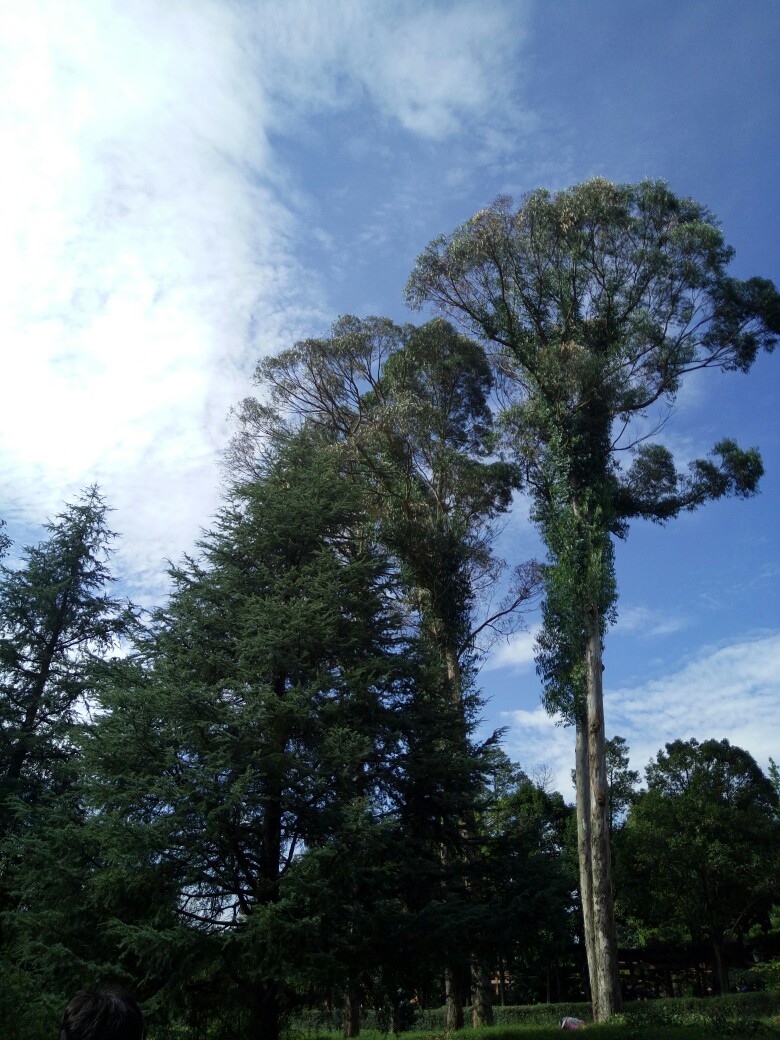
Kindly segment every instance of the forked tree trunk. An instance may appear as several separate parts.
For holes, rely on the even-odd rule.
[[[608,790],[604,728],[601,641],[598,613],[594,607],[591,611],[587,653],[587,729],[590,811],[590,861],[592,884],[593,916],[593,938],[596,980],[595,986],[591,977],[591,988],[597,990],[598,996],[594,1016],[597,1021],[607,1021],[622,1008],[614,918],[609,831]]]
[[[583,928],[587,960],[588,975],[594,1019],[599,1021],[599,1008],[594,933],[592,872],[591,865],[590,816],[590,802],[587,725],[587,719],[578,719],[576,726],[575,765],[577,833],[577,843],[581,899],[583,918]]]

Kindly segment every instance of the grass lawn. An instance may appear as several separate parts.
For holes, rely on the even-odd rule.
[[[600,1025],[588,1024],[584,1030],[571,1033],[562,1031],[559,1027],[543,1026],[505,1026],[476,1029],[465,1028],[456,1034],[426,1031],[418,1031],[399,1034],[399,1040],[482,1040],[561,1040],[563,1036],[587,1034],[597,1040],[713,1040],[720,1037],[747,1038],[753,1037],[780,1040],[780,1015],[773,1018],[727,1020],[717,1022],[661,1023],[618,1022]],[[359,1040],[388,1040],[393,1037],[371,1030],[362,1030]],[[316,1040],[341,1040],[340,1034],[319,1033]],[[302,1040],[302,1034],[292,1031],[289,1040]]]

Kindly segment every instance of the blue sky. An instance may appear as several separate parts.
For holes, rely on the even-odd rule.
[[[188,549],[219,503],[218,455],[229,434],[228,409],[247,392],[256,359],[328,326],[339,313],[380,314],[409,321],[401,291],[415,257],[435,234],[449,231],[499,194],[564,187],[598,174],[618,182],[658,176],[713,208],[737,251],[734,273],[780,279],[780,91],[780,7],[775,1],[581,0],[436,3],[372,0],[122,0],[28,0],[0,11],[0,313],[4,377],[0,392],[0,510],[17,540],[36,539],[38,523],[86,484],[98,480],[115,510],[112,522],[123,537],[115,565],[131,595],[151,604],[166,594],[165,560]],[[663,438],[684,460],[703,454],[723,435],[762,449],[767,471],[761,495],[752,501],[717,503],[662,528],[638,524],[618,550],[621,619],[606,641],[606,731],[627,737],[636,769],[674,737],[727,737],[752,751],[763,765],[780,755],[780,613],[778,609],[780,469],[777,414],[780,357],[763,357],[748,377],[704,372],[685,386]],[[567,788],[573,737],[541,712],[529,634],[495,651],[481,678],[489,699],[485,725],[508,725],[507,748],[528,770],[546,766],[556,784]],[[520,504],[502,536],[505,555],[521,559],[539,550]]]

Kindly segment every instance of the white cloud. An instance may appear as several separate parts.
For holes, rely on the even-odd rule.
[[[626,739],[630,749],[631,766],[643,773],[644,767],[666,743],[678,739],[725,739],[749,751],[765,771],[770,757],[779,758],[778,737],[780,730],[780,633],[773,633],[711,649],[703,649],[680,669],[635,687],[605,690],[605,715],[607,736],[619,734]],[[571,799],[573,794],[570,775],[574,759],[574,730],[561,727],[540,707],[532,711],[524,710],[502,713],[508,727],[507,752],[528,771],[543,763],[552,769],[555,786]]]
[[[749,751],[764,769],[770,756],[777,758],[780,727],[780,633],[772,633],[701,651],[681,669],[669,675],[650,680],[639,687],[617,689],[606,693],[607,730],[625,736],[630,746],[633,767],[641,770],[665,743],[677,739],[727,739]]]
[[[574,728],[559,725],[556,719],[548,714],[542,706],[530,710],[519,710],[502,713],[502,719],[509,728],[505,738],[507,752],[512,759],[520,764],[526,772],[531,773],[544,766],[550,774],[552,787],[561,792],[568,801],[574,800],[574,792],[571,780],[571,772],[574,766]]]
[[[689,622],[685,619],[643,607],[621,607],[616,624],[610,631],[619,634],[637,634],[645,638],[667,635],[677,632],[685,628]]]
[[[116,508],[115,526],[125,534],[121,567],[136,585],[149,585],[166,555],[179,556],[216,505],[216,454],[227,438],[226,412],[248,389],[248,373],[257,355],[287,344],[329,321],[325,283],[310,267],[301,217],[309,202],[295,174],[281,163],[273,136],[303,132],[318,112],[370,101],[382,117],[432,141],[484,120],[506,91],[508,55],[520,29],[513,5],[316,2],[144,0],[29,0],[0,11],[0,205],[0,322],[4,344],[4,380],[0,392],[1,512],[37,523],[80,487],[97,479]]]
[[[504,668],[511,668],[515,671],[521,671],[533,666],[535,654],[535,643],[540,629],[538,625],[527,631],[516,633],[496,646],[482,669],[488,671]]]
[[[485,4],[467,0],[451,3],[421,3],[410,0],[377,0],[369,6],[359,0],[342,0],[325,5],[317,0],[290,0],[286,3],[243,4],[243,12],[257,11],[255,19],[247,19],[251,38],[263,62],[262,76],[270,93],[281,100],[286,110],[309,112],[317,108],[345,107],[366,95],[382,114],[411,132],[439,140],[461,129],[464,119],[480,118],[492,129],[489,113],[501,112],[506,131],[510,121],[502,102],[509,98],[507,68],[523,37],[526,4]]]
[[[261,170],[270,164],[261,94],[257,92],[228,7],[166,8],[163,16],[156,5],[49,5],[23,4],[5,10],[3,30],[3,164],[0,170],[0,194],[6,206],[0,256],[0,317],[6,340],[0,445],[5,461],[4,498],[24,500],[28,517],[39,521],[80,485],[98,479],[118,509],[122,531],[155,571],[164,555],[178,553],[196,532],[195,516],[206,522],[214,503],[216,446],[225,439],[225,413],[239,395],[248,321],[257,309],[267,312],[261,331],[274,342],[283,330],[278,304],[295,299],[296,266],[287,248],[292,217],[267,186],[247,178],[243,166]]]

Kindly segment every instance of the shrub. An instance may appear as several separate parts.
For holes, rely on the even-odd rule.
[[[749,968],[740,969],[733,972],[734,982],[738,985],[741,981],[750,989],[768,989],[776,992],[780,991],[780,960],[775,961],[764,961]]]
[[[780,1013],[780,994],[767,992],[727,994],[719,997],[678,997],[626,1003],[621,1020],[634,1025],[669,1025],[702,1024],[720,1027],[728,1023],[753,1021]]]

